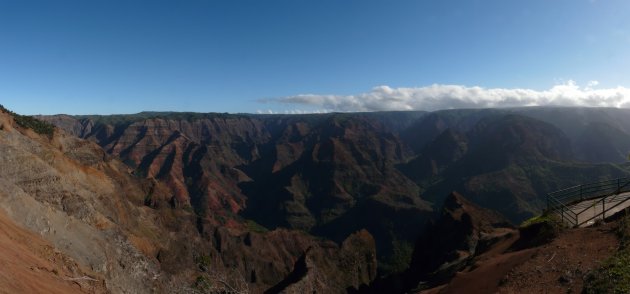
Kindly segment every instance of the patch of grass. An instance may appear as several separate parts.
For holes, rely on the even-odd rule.
[[[586,281],[584,289],[584,293],[630,293],[630,248],[624,248],[616,253],[610,258],[604,262],[600,268],[589,274]]]
[[[617,229],[617,234],[621,242],[621,247],[613,256],[603,262],[601,267],[590,273],[585,281],[584,293],[630,293],[630,216],[624,216],[619,222],[619,226]]]
[[[194,209],[193,208],[190,204],[186,203],[187,204],[184,204],[183,210],[184,210],[190,213],[194,213]]]
[[[628,215],[628,210],[625,211],[626,215],[622,218],[620,219],[618,229],[617,227],[616,233],[621,243],[621,247],[624,248],[630,247],[630,215]]]
[[[519,240],[513,245],[513,249],[522,249],[536,247],[551,242],[564,229],[564,225],[562,223],[556,216],[544,214],[529,219],[523,222],[518,228],[520,236]]]
[[[259,233],[265,233],[269,231],[270,230],[265,227],[252,220],[246,220],[245,223],[249,231]]]
[[[11,115],[16,123],[22,127],[31,129],[37,133],[51,137],[54,133],[55,128],[52,124],[42,121],[30,116],[21,115],[13,112],[5,108],[4,106],[0,105],[0,110],[7,113]]]
[[[530,226],[539,223],[556,223],[559,221],[554,217],[553,216],[546,214],[542,214],[544,215],[540,215],[536,216],[524,221],[520,226],[522,228]]]

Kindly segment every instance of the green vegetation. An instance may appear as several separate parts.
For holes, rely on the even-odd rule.
[[[385,257],[380,266],[380,270],[384,273],[388,274],[401,272],[407,269],[411,261],[414,248],[412,243],[402,240],[394,239],[392,242],[392,252],[390,256]]]
[[[547,214],[543,214],[543,215],[536,216],[524,221],[519,227],[524,228],[524,227],[528,227],[535,224],[542,223],[547,223],[554,224],[554,225],[558,224],[559,220],[552,216]]]
[[[630,216],[625,216],[620,222],[617,232],[621,242],[621,247],[614,255],[602,263],[600,268],[590,273],[585,282],[584,293],[630,293]]]
[[[248,117],[248,115],[242,114],[212,113],[179,112],[141,112],[134,114],[108,115],[81,115],[73,116],[74,118],[79,120],[88,119],[92,120],[96,124],[100,124],[116,126],[123,126],[149,119],[159,119],[178,120],[191,122],[203,119],[240,118]]]
[[[211,288],[212,284],[208,278],[204,276],[198,276],[195,281],[193,286],[194,286],[195,289],[203,291],[208,290]]]
[[[529,248],[539,246],[551,242],[554,238],[558,236],[559,232],[564,229],[564,224],[556,216],[544,214],[542,215],[531,218],[525,221],[519,226],[520,238],[515,245],[515,248]]]
[[[246,220],[245,223],[247,227],[248,231],[259,233],[265,233],[269,231],[266,227],[263,226],[252,220]]]
[[[0,105],[0,111],[6,112],[12,116],[14,120],[18,125],[22,127],[31,129],[37,133],[51,137],[54,133],[55,128],[52,124],[42,121],[30,116],[20,115],[9,110],[4,107],[5,106]]]
[[[195,257],[195,261],[199,269],[200,270],[204,272],[208,271],[210,269],[211,261],[211,256],[209,255],[200,255]]]

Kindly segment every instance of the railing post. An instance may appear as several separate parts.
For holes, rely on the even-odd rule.
[[[606,197],[605,196],[602,200],[602,220],[605,220],[605,201]]]
[[[550,206],[550,196],[548,193],[546,198],[547,204],[547,209],[549,212]]]
[[[578,186],[580,187],[580,200],[583,201],[583,197],[582,190],[583,185]]]
[[[564,222],[564,207],[561,207],[561,220],[563,224]]]

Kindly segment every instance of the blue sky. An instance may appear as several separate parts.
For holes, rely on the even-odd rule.
[[[630,22],[630,0],[438,0],[420,1],[320,0],[126,1],[54,1],[0,0],[0,103],[20,113],[39,114],[132,113],[147,110],[230,112],[339,110],[430,109],[457,107],[567,104],[627,107],[630,101]],[[567,87],[570,92],[555,93]]]

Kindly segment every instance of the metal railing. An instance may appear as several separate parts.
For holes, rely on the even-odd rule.
[[[553,192],[547,195],[547,212],[552,213],[557,213],[561,218],[563,222],[566,222],[572,226],[581,226],[600,218],[604,219],[607,212],[630,200],[630,194],[624,195],[619,195],[626,192],[630,192],[630,177],[614,179],[579,185]],[[580,219],[580,216],[588,212],[591,209],[593,209],[593,216],[586,219]]]

